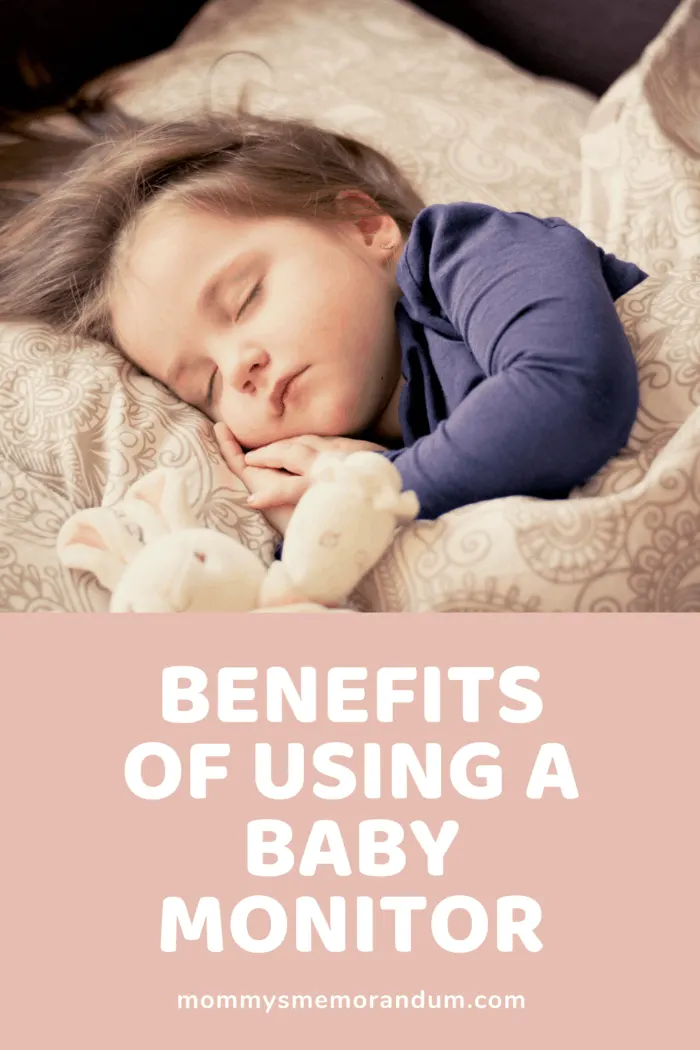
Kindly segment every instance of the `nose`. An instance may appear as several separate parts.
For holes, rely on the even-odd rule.
[[[230,382],[232,387],[239,392],[248,393],[254,393],[264,381],[263,377],[270,360],[269,354],[260,347],[247,347],[237,353],[230,372]]]

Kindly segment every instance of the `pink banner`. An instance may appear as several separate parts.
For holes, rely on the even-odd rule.
[[[252,1046],[381,1047],[389,1037],[404,1045],[558,1048],[691,1046],[695,1038],[697,826],[697,616],[419,616],[3,618],[5,740],[5,1046],[14,1049],[69,1045],[74,1050]]]

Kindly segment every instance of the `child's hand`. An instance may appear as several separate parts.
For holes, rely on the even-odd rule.
[[[262,468],[247,465],[243,451],[228,427],[222,423],[217,423],[214,429],[216,438],[223,458],[230,471],[241,480],[250,494],[248,504],[255,509],[264,510],[266,518],[273,528],[284,535],[295,506],[306,487],[305,479],[293,477],[278,469]]]
[[[309,473],[317,457],[323,452],[340,452],[346,454],[361,451],[384,451],[383,446],[370,442],[340,437],[321,437],[313,435],[307,435],[274,442],[247,453],[244,458],[246,468],[278,474],[283,479],[278,487],[272,484],[261,488],[254,505],[261,509],[274,506],[293,500],[295,504],[309,485]]]

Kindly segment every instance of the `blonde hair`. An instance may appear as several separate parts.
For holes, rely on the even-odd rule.
[[[367,144],[298,119],[279,119],[255,116],[240,107],[231,117],[175,122],[123,130],[106,142],[87,147],[82,161],[51,189],[24,207],[0,231],[0,320],[34,320],[70,333],[112,341],[107,296],[117,246],[148,205],[166,195],[199,207],[246,216],[295,216],[319,222],[339,222],[338,198],[342,191],[359,191],[368,198],[367,211],[391,215],[404,236],[424,204],[415,189],[392,161]]]

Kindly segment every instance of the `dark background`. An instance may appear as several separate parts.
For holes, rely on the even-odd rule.
[[[83,83],[113,66],[138,59],[170,45],[187,23],[203,5],[202,0],[0,0],[0,108],[25,111],[62,103],[76,92]]]
[[[424,0],[416,0],[417,5],[464,30],[472,38],[502,53],[517,64],[538,74],[569,81],[600,95],[637,59],[648,42],[654,39],[680,0]]]

